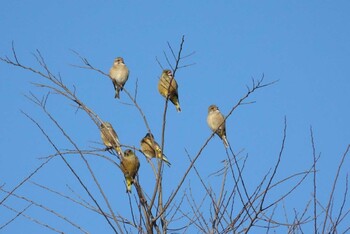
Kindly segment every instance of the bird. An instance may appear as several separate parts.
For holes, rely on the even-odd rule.
[[[124,152],[124,156],[121,161],[120,167],[124,175],[126,181],[127,187],[126,193],[131,193],[131,187],[134,182],[134,179],[139,169],[140,165],[138,157],[136,156],[132,150],[128,149]]]
[[[170,168],[171,164],[166,157],[162,152],[160,147],[158,143],[154,140],[154,138],[153,134],[149,133],[147,133],[144,138],[143,137],[140,143],[141,145],[141,150],[146,157],[150,159],[156,157],[162,159]]]
[[[115,58],[113,65],[110,70],[109,75],[113,83],[115,91],[115,98],[120,98],[119,96],[119,92],[122,91],[124,86],[128,79],[129,75],[129,71],[127,67],[124,62],[124,60],[122,57],[119,57]]]
[[[105,146],[109,149],[113,148],[119,155],[122,155],[122,151],[120,147],[120,144],[117,133],[116,133],[111,124],[112,123],[107,122],[103,122],[100,126],[100,130],[101,138]]]
[[[229,146],[226,135],[226,132],[225,119],[221,112],[220,112],[218,107],[215,105],[210,105],[208,108],[208,112],[207,121],[208,125],[212,131],[216,133],[222,140],[226,148]]]
[[[161,95],[166,98],[169,98],[171,102],[175,105],[177,111],[181,113],[181,109],[179,101],[178,92],[178,86],[176,81],[175,78],[174,78],[171,70],[166,69],[164,70],[163,71],[161,77],[158,84],[158,90]]]

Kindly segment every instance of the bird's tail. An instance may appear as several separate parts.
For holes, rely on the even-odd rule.
[[[122,151],[120,147],[121,146],[116,145],[115,147],[114,145],[114,149],[121,158],[123,155]]]
[[[162,159],[167,165],[169,168],[171,165],[171,164],[168,160],[164,154],[163,153]]]
[[[181,108],[178,102],[176,105],[175,103],[175,105],[177,112],[181,112]]]
[[[115,98],[118,98],[119,100],[119,92],[121,88],[120,87],[116,81],[112,79],[113,84],[115,91]]]
[[[120,98],[119,93],[120,88],[119,90],[118,86],[115,90],[115,98],[119,99]]]
[[[175,96],[170,97],[170,101],[175,105],[177,112],[181,112],[181,108],[179,102],[178,96],[177,95],[173,95]]]
[[[224,144],[224,145],[227,149],[229,146],[226,136],[224,135],[222,138],[222,140]]]
[[[171,164],[167,158],[164,154],[162,154],[161,150],[158,146],[156,149],[156,154],[157,158],[161,158],[162,159],[164,163],[166,163],[169,168],[171,166]]]
[[[127,188],[126,192],[129,193],[131,193],[131,189],[133,182],[132,178],[128,177],[126,177]]]

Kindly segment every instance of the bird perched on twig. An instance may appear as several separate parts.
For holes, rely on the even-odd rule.
[[[147,133],[145,137],[141,140],[141,150],[146,157],[150,159],[156,157],[161,159],[170,167],[171,164],[166,157],[162,152],[160,147],[158,143],[154,140],[153,134],[149,133]]]
[[[208,111],[207,122],[212,131],[216,133],[222,140],[226,148],[229,146],[226,135],[226,132],[225,119],[221,112],[220,112],[218,107],[215,105],[210,105],[208,109]]]
[[[114,86],[115,92],[115,98],[118,98],[119,100],[119,92],[122,91],[125,84],[128,79],[129,73],[127,66],[126,66],[122,57],[117,57],[114,61],[113,65],[110,70],[109,75],[112,80]]]
[[[158,84],[158,90],[160,94],[166,98],[169,98],[171,102],[175,105],[177,111],[180,112],[182,112],[181,111],[178,94],[178,86],[176,81],[175,78],[174,78],[171,70],[165,69],[167,70],[163,70],[161,77]]]
[[[130,193],[131,191],[131,187],[134,182],[134,178],[135,178],[140,166],[139,160],[132,150],[128,149],[124,152],[124,157],[123,157],[121,162],[120,167],[124,175],[126,181],[127,187],[127,188],[126,192]]]
[[[112,149],[113,148],[121,157],[122,155],[122,151],[120,145],[120,144],[117,133],[116,133],[111,124],[112,123],[107,122],[103,122],[100,126],[100,132],[102,140],[104,144],[108,149]]]

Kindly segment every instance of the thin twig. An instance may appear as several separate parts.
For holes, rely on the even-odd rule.
[[[314,166],[313,171],[314,169],[313,176],[313,204],[314,222],[314,232],[315,234],[319,233],[317,231],[317,183],[316,174],[317,176],[316,167],[316,152],[314,140],[313,131],[312,127],[310,127],[310,132],[312,148],[313,160],[313,164]]]
[[[339,175],[342,168],[342,166],[348,153],[350,148],[350,144],[349,144],[346,149],[342,157],[336,173],[335,179],[334,180],[332,188],[328,202],[328,204],[326,207],[325,215],[325,219],[323,223],[322,233],[325,233],[325,230],[328,218],[329,218],[329,211],[336,187]]]

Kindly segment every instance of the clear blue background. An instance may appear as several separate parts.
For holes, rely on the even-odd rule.
[[[211,133],[206,123],[207,107],[211,104],[217,104],[223,114],[227,114],[245,93],[253,78],[260,79],[264,73],[266,83],[279,79],[278,84],[256,91],[249,100],[257,103],[239,107],[227,121],[227,133],[230,143],[236,152],[243,150],[242,156],[249,154],[244,176],[251,192],[276,160],[282,138],[284,115],[288,124],[286,149],[277,178],[281,179],[296,172],[307,170],[312,164],[312,152],[309,127],[313,126],[317,153],[321,153],[318,168],[318,196],[325,207],[339,161],[350,140],[350,80],[350,3],[346,1],[166,1],[140,2],[116,1],[3,1],[0,8],[0,56],[11,55],[12,40],[22,64],[39,68],[32,53],[39,49],[54,74],[60,73],[65,83],[71,87],[75,84],[77,96],[103,119],[112,123],[122,143],[139,147],[139,142],[147,130],[135,107],[123,103],[131,103],[125,94],[121,93],[121,100],[115,100],[111,81],[97,73],[73,67],[69,64],[80,64],[79,60],[70,50],[76,50],[96,67],[107,73],[115,57],[122,56],[131,72],[126,88],[133,93],[138,80],[138,101],[146,115],[156,139],[160,139],[164,100],[157,91],[157,82],[162,70],[156,61],[156,57],[166,66],[163,50],[170,56],[167,41],[177,51],[182,35],[186,35],[183,54],[196,53],[182,62],[195,65],[179,70],[177,76],[182,113],[177,113],[172,105],[169,106],[166,134],[165,152],[172,164],[172,168],[165,168],[164,179],[165,196],[168,196],[189,164],[185,150],[193,157]],[[0,86],[2,111],[0,125],[0,183],[9,191],[44,161],[37,159],[55,152],[35,125],[22,114],[21,110],[29,114],[41,124],[60,149],[72,149],[72,147],[39,108],[23,96],[32,92],[40,97],[45,91],[34,86],[30,82],[46,82],[30,73],[0,62]],[[101,147],[99,131],[82,111],[78,111],[66,100],[52,94],[47,107],[82,149]],[[107,233],[111,232],[103,218],[34,186],[27,184],[16,192],[60,212],[92,233]],[[108,162],[90,157],[91,163],[115,210],[122,215],[129,216],[122,173]],[[86,196],[61,160],[56,157],[31,180],[74,197],[65,184],[75,188],[76,193]],[[209,185],[219,187],[217,179],[209,175],[222,167],[226,154],[219,137],[214,137],[196,164]],[[301,212],[312,196],[312,181],[311,176],[286,202],[286,208],[293,218],[293,207]],[[37,233],[48,230],[21,217],[2,231],[8,233]],[[59,224],[56,217],[49,215],[33,205],[26,213],[42,220],[68,233],[79,233],[66,223]],[[154,177],[143,155],[139,154],[141,163],[140,182],[148,192],[153,190]],[[92,190],[96,191],[83,163],[77,156],[68,156],[72,164]],[[191,186],[194,193],[201,199],[204,190],[193,172],[183,187]],[[350,162],[346,159],[337,194],[340,200],[345,186],[343,177],[349,170]],[[16,215],[1,206],[1,225]],[[4,203],[19,210],[25,208],[25,203],[11,198]],[[287,184],[280,190],[287,191],[293,184]],[[278,220],[285,221],[282,215]],[[344,223],[343,230],[349,227]]]

